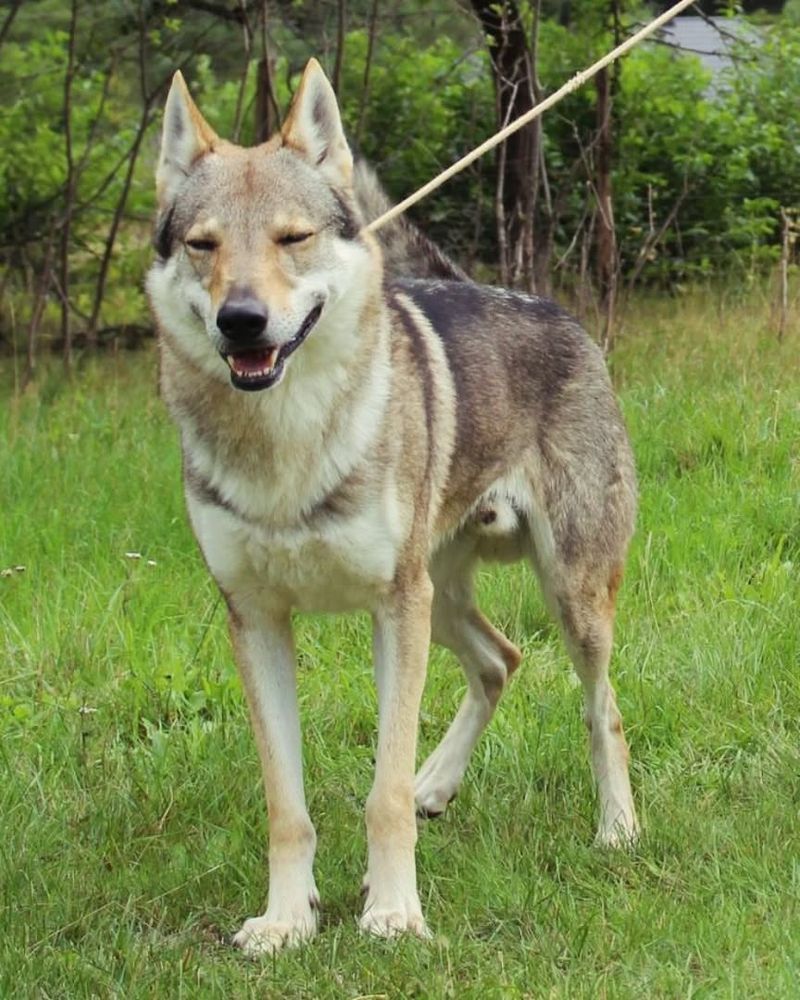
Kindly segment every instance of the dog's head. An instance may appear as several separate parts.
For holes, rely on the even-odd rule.
[[[156,176],[159,210],[155,236],[158,258],[147,279],[150,300],[163,332],[205,369],[228,379],[238,389],[261,390],[278,384],[291,357],[314,331],[318,340],[334,335],[338,324],[328,321],[344,297],[359,297],[376,265],[375,241],[364,237],[352,190],[353,160],[344,135],[335,95],[318,62],[309,61],[289,115],[279,134],[260,146],[247,150],[218,138],[195,105],[180,73],[175,75],[165,108],[161,153]]]

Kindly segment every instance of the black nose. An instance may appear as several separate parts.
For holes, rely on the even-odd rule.
[[[228,299],[220,309],[217,315],[217,325],[221,332],[230,340],[253,340],[260,336],[266,328],[268,320],[268,312],[265,306],[259,300],[252,297]]]

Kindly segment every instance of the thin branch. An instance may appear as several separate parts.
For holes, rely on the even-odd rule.
[[[247,10],[246,0],[239,0],[242,17],[242,24],[244,61],[237,98],[232,133],[233,142],[239,142],[244,106],[244,100],[248,79],[252,48],[252,32]]]
[[[338,0],[337,7],[337,41],[332,83],[334,91],[340,102],[342,93],[342,74],[344,58],[346,27],[346,0]]]
[[[714,29],[720,37],[729,39],[737,44],[741,44],[743,39],[735,34],[723,28],[710,16],[705,13],[699,5],[695,9],[694,14]]]
[[[678,53],[714,57],[736,63],[743,62],[747,63],[756,62],[759,57],[755,54],[751,56],[747,55],[740,55],[729,50],[722,51],[714,50],[703,50],[668,40],[664,38],[655,37],[650,39],[651,43],[668,48]]]
[[[371,71],[376,37],[378,12],[380,0],[373,0],[370,15],[368,34],[368,42],[357,123],[355,133],[356,144],[360,144],[362,132],[365,122],[365,118],[368,101],[371,78]]]
[[[102,119],[111,83],[116,67],[117,54],[113,52],[105,76],[97,110],[88,130],[83,153],[76,167],[76,174],[81,175],[86,164],[96,137],[98,126]]]
[[[675,221],[682,205],[691,189],[685,173],[682,189],[659,229],[655,231],[651,216],[650,231],[638,253],[633,270],[627,282],[627,290],[629,294],[633,289],[652,252]]]
[[[11,7],[0,29],[0,47],[6,39],[15,18],[22,5],[22,0],[13,0]]]
[[[28,326],[26,341],[26,367],[25,380],[26,384],[31,381],[34,376],[36,367],[36,348],[38,331],[43,314],[47,299],[47,295],[52,281],[52,258],[56,241],[54,229],[45,244],[45,254],[40,273],[40,278]]]
[[[570,243],[567,248],[555,264],[553,270],[558,271],[564,265],[576,246],[579,237],[582,233],[589,213],[589,199],[585,199],[583,213]]]

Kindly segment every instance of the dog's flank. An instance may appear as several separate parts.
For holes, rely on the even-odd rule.
[[[390,231],[384,249],[362,226],[384,198],[364,167],[354,169],[332,90],[316,62],[310,62],[282,132],[255,150],[241,149],[218,138],[194,105],[179,74],[168,97],[158,174],[157,260],[148,276],[148,291],[159,328],[162,392],[181,433],[187,510],[203,555],[228,604],[232,639],[259,749],[270,816],[269,889],[266,913],[246,922],[235,940],[250,952],[268,951],[313,935],[319,914],[313,870],[315,835],[303,791],[291,613],[364,609],[372,614],[379,718],[375,781],[367,802],[368,863],[362,928],[375,934],[427,933],[417,892],[414,856],[418,815],[439,815],[457,792],[471,753],[520,659],[520,651],[485,619],[475,604],[472,579],[478,560],[529,560],[581,679],[600,807],[599,842],[629,842],[637,828],[627,769],[627,750],[608,675],[615,602],[634,518],[635,483],[631,453],[600,353],[569,315],[548,301],[475,285],[408,224]],[[431,637],[456,653],[469,683],[463,703],[442,742],[414,776],[417,719]]]

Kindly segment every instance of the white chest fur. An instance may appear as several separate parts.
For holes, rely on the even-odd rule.
[[[242,603],[284,610],[335,612],[360,609],[371,610],[394,578],[399,545],[405,533],[402,516],[390,486],[380,499],[352,516],[323,515],[308,525],[275,529],[247,523],[224,508],[189,497],[189,512],[196,535],[211,570],[219,585],[237,605]]]

